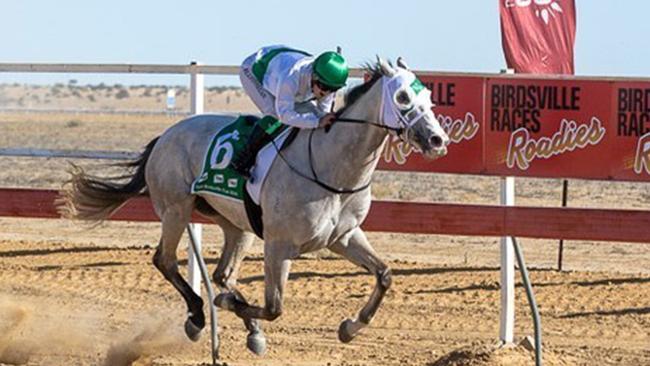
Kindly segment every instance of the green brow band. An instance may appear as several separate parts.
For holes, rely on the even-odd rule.
[[[410,84],[410,86],[414,91],[416,95],[420,93],[425,87],[422,83],[418,78],[414,78],[416,79]]]

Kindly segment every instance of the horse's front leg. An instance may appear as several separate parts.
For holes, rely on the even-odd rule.
[[[387,266],[378,256],[368,241],[364,233],[360,228],[356,228],[330,247],[330,250],[341,255],[357,265],[363,267],[376,277],[377,283],[368,301],[360,311],[356,319],[347,319],[340,324],[339,331],[339,340],[345,343],[349,342],[364,328],[369,324],[379,307],[386,292],[390,287],[392,282],[390,269]]]
[[[265,307],[251,305],[239,299],[233,293],[224,293],[217,296],[214,303],[221,308],[235,312],[240,318],[244,319],[248,318],[272,321],[279,317],[282,312],[282,304],[284,288],[288,279],[292,255],[292,251],[289,246],[283,244],[266,241],[264,251],[265,294]]]
[[[242,262],[254,239],[254,234],[243,231],[221,216],[212,216],[211,218],[222,228],[224,236],[224,244],[218,264],[213,274],[213,279],[216,285],[223,291],[232,291],[236,288],[239,272]]]

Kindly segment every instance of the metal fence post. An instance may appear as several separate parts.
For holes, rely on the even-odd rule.
[[[198,114],[202,114],[204,110],[204,74],[198,74],[193,66],[200,65],[195,61],[190,63],[191,68],[190,73],[190,110],[192,115]],[[188,280],[191,286],[197,294],[201,295],[201,275],[199,265],[192,245],[188,246]],[[202,246],[202,224],[190,224],[188,229],[193,230],[197,250],[200,251]]]
[[[500,327],[499,339],[504,343],[512,343],[514,338],[515,305],[514,300],[515,281],[514,276],[515,272],[514,263],[515,259],[512,238],[508,236],[500,238],[500,284],[501,288]],[[502,177],[500,180],[500,205],[514,206],[515,200],[515,182],[514,177]]]
[[[558,256],[558,271],[562,271],[563,269],[563,256],[564,240],[560,239],[559,243]],[[568,180],[564,178],[563,182],[562,199],[562,206],[563,208],[567,206],[568,190]]]
[[[499,338],[505,344],[512,343],[514,339],[515,306],[514,302],[515,268],[514,264],[515,256],[512,238],[508,236],[500,238],[500,294],[501,298],[500,317],[500,327]],[[507,206],[514,206],[515,202],[515,182],[514,177],[500,177],[500,204]],[[514,74],[516,70],[509,68],[500,70],[500,74]]]

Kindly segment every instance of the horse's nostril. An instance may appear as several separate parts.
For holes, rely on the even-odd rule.
[[[429,140],[430,145],[435,148],[441,147],[443,144],[443,140],[440,136],[434,135]]]

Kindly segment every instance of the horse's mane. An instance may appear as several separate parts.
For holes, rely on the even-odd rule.
[[[341,109],[336,112],[337,116],[342,115],[348,107],[352,105],[366,93],[384,74],[381,67],[378,62],[373,64],[369,63],[364,64],[363,70],[370,75],[370,79],[361,84],[356,86],[352,88],[345,94],[344,99],[344,105]]]

